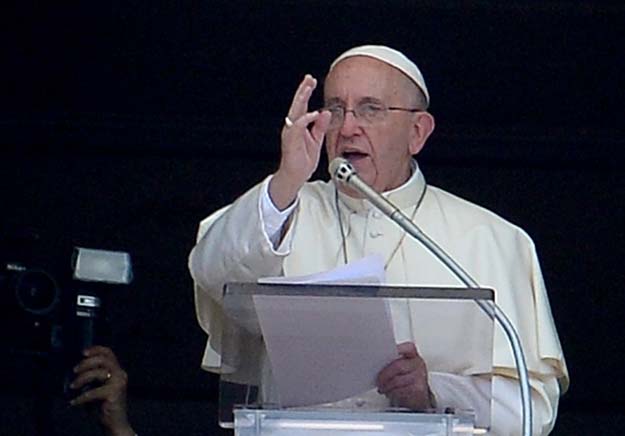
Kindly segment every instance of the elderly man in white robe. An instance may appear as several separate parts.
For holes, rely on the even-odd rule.
[[[495,299],[517,329],[526,354],[534,414],[534,435],[548,434],[554,426],[560,396],[568,387],[568,374],[533,243],[524,231],[482,208],[428,184],[414,158],[424,146],[435,125],[433,116],[427,111],[430,99],[426,84],[417,66],[399,51],[383,46],[360,46],[346,51],[332,63],[324,83],[324,109],[309,111],[309,101],[318,81],[307,74],[296,91],[281,134],[281,160],[277,171],[228,206],[212,214],[201,223],[197,243],[190,255],[189,267],[196,285],[195,296],[198,321],[209,336],[202,367],[219,372],[220,358],[215,339],[222,331],[221,301],[223,284],[232,281],[253,281],[266,276],[292,276],[321,272],[374,253],[385,259],[386,285],[437,286],[461,285],[446,268],[395,224],[386,219],[355,190],[329,182],[308,182],[319,163],[324,141],[329,162],[338,156],[347,159],[365,182],[388,198],[469,272],[482,286],[495,289]],[[427,349],[415,346],[417,332],[408,332],[398,347],[399,357],[381,370],[376,380],[379,402],[419,410],[438,405],[474,409],[478,416],[490,413],[491,435],[516,435],[521,433],[521,401],[513,356],[503,334],[496,330],[493,350],[492,409],[484,378],[429,374]],[[394,319],[395,327],[410,323]]]

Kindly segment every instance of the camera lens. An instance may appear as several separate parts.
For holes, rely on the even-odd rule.
[[[33,270],[28,270],[20,273],[15,283],[15,292],[16,298],[20,306],[28,312],[35,314],[47,314],[53,310],[59,298],[59,290],[57,285],[53,278],[43,271]]]

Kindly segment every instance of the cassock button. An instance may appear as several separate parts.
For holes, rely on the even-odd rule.
[[[370,230],[369,235],[372,238],[376,238],[380,236],[382,236],[382,232],[377,230]]]

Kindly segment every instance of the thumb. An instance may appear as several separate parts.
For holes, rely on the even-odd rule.
[[[397,345],[398,352],[402,357],[407,358],[414,358],[419,356],[416,346],[413,342],[403,342],[403,343]]]

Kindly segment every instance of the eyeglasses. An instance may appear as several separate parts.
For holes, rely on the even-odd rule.
[[[414,108],[388,107],[380,103],[364,102],[359,104],[353,109],[348,109],[342,105],[336,104],[328,106],[322,109],[330,112],[331,116],[329,128],[335,128],[340,126],[343,124],[346,114],[352,112],[355,118],[366,124],[374,124],[383,121],[388,115],[390,111],[418,112],[422,112],[422,109]]]

